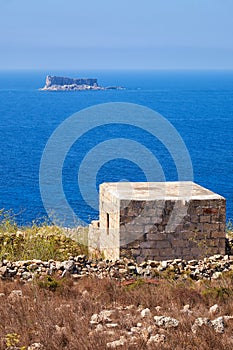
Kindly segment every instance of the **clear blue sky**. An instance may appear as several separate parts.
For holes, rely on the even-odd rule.
[[[105,69],[167,69],[187,68],[233,69],[233,0],[65,0],[0,0],[0,69]]]

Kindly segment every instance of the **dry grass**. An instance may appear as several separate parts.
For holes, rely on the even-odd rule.
[[[205,350],[209,349],[228,350],[233,349],[233,340],[232,336],[233,326],[229,321],[226,325],[225,333],[219,334],[210,328],[204,327],[196,334],[192,334],[191,327],[197,317],[210,317],[208,309],[211,305],[218,303],[220,310],[212,319],[222,315],[233,315],[233,284],[232,273],[220,280],[211,282],[196,282],[189,281],[180,283],[167,280],[159,280],[157,284],[146,283],[142,280],[136,283],[129,285],[120,284],[114,281],[86,278],[76,281],[69,279],[61,281],[54,278],[51,285],[47,280],[31,283],[23,284],[17,281],[9,282],[4,281],[0,282],[0,293],[4,293],[0,298],[0,349],[6,349],[6,335],[14,333],[20,336],[19,346],[28,346],[33,343],[38,342],[42,343],[46,349],[51,350],[65,349],[69,350],[106,349],[107,342],[119,339],[125,330],[129,330],[139,322],[148,326],[154,324],[153,317],[146,319],[142,319],[138,307],[150,308],[152,315],[162,315],[171,316],[181,321],[177,329],[164,330],[154,327],[154,333],[164,333],[167,339],[164,343],[152,346],[151,349],[172,350]],[[95,331],[95,326],[90,326],[90,319],[93,313],[98,313],[104,309],[117,309],[111,320],[118,323],[118,327],[113,330],[113,334]],[[147,335],[141,334],[134,345],[127,344],[120,349],[150,349],[146,344]],[[190,304],[192,314],[188,316],[180,311],[185,304]],[[23,296],[9,296],[12,290],[22,290]],[[154,308],[158,305],[162,307],[159,312]],[[133,308],[127,309],[122,308],[133,304]]]
[[[71,256],[76,256],[80,254],[87,254],[87,244],[86,240],[87,232],[84,227],[72,231],[68,231],[56,225],[50,225],[44,221],[38,222],[26,227],[18,227],[15,221],[15,215],[10,211],[4,211],[3,208],[0,212],[0,259],[7,259],[11,261],[37,259],[45,261],[50,259],[59,260],[64,260]]]

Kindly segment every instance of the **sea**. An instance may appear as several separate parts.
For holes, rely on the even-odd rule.
[[[63,210],[59,195],[56,199],[56,191],[50,193],[57,205],[53,208],[46,206],[42,197],[40,180],[41,160],[51,137],[70,116],[87,108],[108,103],[120,103],[144,106],[160,114],[170,124],[167,131],[168,135],[171,128],[176,131],[183,142],[190,156],[194,176],[189,179],[225,197],[227,201],[227,222],[233,218],[233,71],[200,71],[146,70],[135,71],[131,70],[99,71],[53,71],[0,71],[0,209],[13,212],[18,225],[29,225],[36,221],[51,220],[51,211],[55,217]],[[77,224],[77,218],[87,224],[98,217],[98,207],[91,205],[88,196],[98,203],[99,185],[104,182],[127,181],[147,181],[147,175],[135,160],[135,154],[140,158],[140,148],[148,150],[160,166],[153,168],[154,164],[148,157],[147,168],[151,166],[151,172],[155,174],[155,179],[159,179],[156,174],[158,169],[162,170],[164,181],[180,181],[177,165],[171,155],[172,150],[161,142],[156,136],[156,131],[152,134],[135,126],[133,122],[129,125],[112,123],[109,116],[109,122],[92,129],[89,122],[89,128],[83,135],[78,134],[66,151],[65,158],[60,171],[63,194],[76,219],[67,218],[65,224],[71,226]],[[45,85],[46,74],[62,76],[97,78],[100,86],[121,86],[125,88],[120,90],[51,92],[38,90]],[[117,148],[114,139],[135,141],[136,148],[127,157],[117,153]],[[84,196],[78,180],[81,166],[92,150],[99,151],[91,157],[93,163],[86,171],[88,176],[82,175],[82,185],[86,188]],[[56,149],[56,155],[48,169],[55,165],[63,146],[63,142],[61,138]],[[102,157],[105,149],[100,150],[106,140],[105,147],[110,147],[105,163],[98,162],[98,154]],[[94,172],[91,176],[94,186],[89,181],[88,171]],[[56,177],[53,184],[56,188]],[[96,168],[91,166],[97,164]]]

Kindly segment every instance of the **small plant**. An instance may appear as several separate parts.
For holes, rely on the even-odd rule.
[[[5,339],[7,350],[24,350],[27,348],[24,346],[19,346],[18,348],[18,345],[20,341],[20,335],[16,333],[8,333],[5,337]]]
[[[226,234],[229,239],[233,239],[233,222],[231,218],[226,224]]]
[[[15,214],[11,211],[13,210],[7,210],[1,209],[0,212],[0,232],[6,232],[10,233],[18,231],[17,230],[17,225],[15,221]]]
[[[233,223],[232,219],[228,219],[230,220],[226,223],[226,233],[230,234],[233,239]]]
[[[174,280],[178,279],[178,277],[176,273],[175,272],[175,271],[168,269],[167,269],[161,273],[161,276],[166,279],[169,280]]]
[[[145,280],[140,278],[137,279],[125,287],[127,291],[130,291],[140,288],[140,287],[145,285]]]
[[[226,252],[228,255],[232,255],[233,249],[233,223],[231,218],[227,223],[226,226]]]
[[[153,269],[151,272],[151,277],[157,279],[161,278],[161,271],[160,273],[157,269]]]
[[[56,277],[52,276],[46,276],[41,280],[37,280],[37,283],[40,288],[48,289],[49,290],[54,292],[59,288],[62,286],[62,281],[57,279]]]
[[[232,289],[226,287],[220,286],[216,286],[218,287],[213,287],[205,288],[202,292],[203,297],[204,297],[208,299],[213,299],[223,301],[223,302],[227,300],[229,297],[233,295],[233,293]]]
[[[231,271],[223,272],[222,277],[223,278],[229,278],[232,282],[233,280],[233,270],[229,270]]]

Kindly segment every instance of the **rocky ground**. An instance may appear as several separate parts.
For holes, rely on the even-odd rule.
[[[107,348],[114,349],[124,345],[135,346],[142,340],[147,348],[153,349],[157,344],[165,343],[169,336],[169,331],[177,329],[182,326],[182,316],[177,319],[173,317],[164,315],[161,306],[157,306],[151,310],[150,308],[143,309],[142,307],[136,308],[133,304],[125,307],[120,307],[110,310],[103,310],[98,314],[93,314],[91,318],[90,323],[94,329],[91,333],[96,332],[100,334],[106,333],[116,338],[114,330],[118,328],[119,330],[119,317],[124,319],[131,318],[133,313],[134,322],[134,326],[127,328],[122,326],[117,339],[106,343]],[[233,316],[221,316],[216,318],[212,318],[219,313],[219,307],[217,303],[209,308],[209,317],[192,317],[192,323],[190,331],[196,335],[203,328],[208,327],[217,333],[224,333],[227,326],[233,323]],[[179,312],[187,317],[194,316],[189,304],[186,304]],[[233,338],[229,337],[229,344],[233,345]]]
[[[158,349],[165,350],[172,349],[205,350],[209,349],[228,350],[233,349],[233,275],[232,271],[225,272],[216,279],[194,280],[190,278],[182,281],[168,277],[164,278],[141,278],[133,280],[119,280],[87,276],[81,278],[46,276],[39,278],[35,278],[30,282],[16,277],[0,281],[0,350],[16,350],[95,349]]]
[[[0,263],[0,350],[56,350],[63,349],[70,350],[115,349],[208,350],[212,349],[229,350],[233,349],[233,267],[232,240],[228,238],[226,256],[217,255],[199,260],[186,261],[179,259],[164,261],[146,261],[139,264],[129,259],[122,259],[114,262],[105,260],[89,260],[85,254],[78,254],[82,247],[75,247],[73,242],[61,235],[57,228],[41,227],[28,232],[28,236],[16,230],[12,234],[2,233],[2,256]],[[6,258],[6,256],[25,256],[20,252],[27,242],[27,252],[33,256],[42,245],[40,259],[17,260]],[[42,257],[46,249],[50,252],[52,247],[56,258],[44,261]],[[12,246],[15,251],[10,255]]]
[[[233,349],[233,256],[214,256],[200,260],[184,261],[180,259],[165,261],[148,261],[137,265],[134,261],[125,259],[114,262],[88,260],[84,254],[62,261],[51,261],[32,260],[12,262],[3,259],[0,265],[0,300],[0,332],[1,338],[0,349],[9,350],[100,349],[200,349]]]

